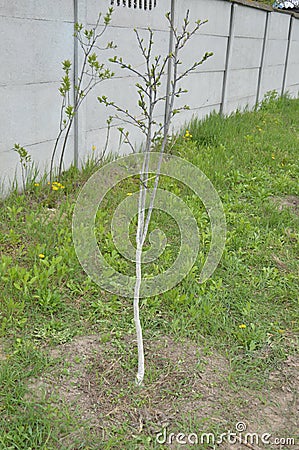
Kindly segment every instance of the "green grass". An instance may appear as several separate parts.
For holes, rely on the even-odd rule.
[[[194,268],[184,281],[170,291],[141,302],[141,316],[146,340],[154,342],[160,336],[176,336],[180,341],[188,338],[207,353],[215,351],[227,358],[231,366],[228,382],[237,391],[262,389],[270,372],[279,367],[286,358],[296,352],[298,325],[298,212],[290,208],[279,208],[279,202],[287,196],[298,196],[299,100],[284,98],[276,100],[270,97],[258,111],[235,114],[225,119],[215,114],[201,122],[196,120],[188,125],[192,138],[177,137],[171,152],[186,159],[198,167],[211,179],[223,202],[227,221],[227,243],[221,262],[211,279],[203,284],[197,283],[210,240],[210,228],[207,214],[202,205],[187,188],[165,177],[161,181],[161,187],[167,188],[181,197],[196,215],[203,244]],[[72,341],[75,336],[97,334],[103,343],[111,344],[112,359],[120,356],[123,371],[131,378],[136,368],[136,354],[134,343],[129,353],[124,343],[124,336],[134,336],[131,301],[104,292],[88,278],[78,262],[72,242],[71,222],[74,205],[80,188],[96,168],[90,163],[80,172],[73,168],[64,174],[62,182],[65,188],[52,192],[46,183],[37,186],[32,183],[24,195],[14,192],[1,203],[2,222],[0,228],[1,257],[0,348],[0,411],[0,449],[30,449],[104,448],[102,440],[91,433],[88,438],[76,437],[76,444],[64,444],[63,438],[81,425],[67,404],[61,404],[47,396],[34,400],[28,394],[28,382],[56,370],[58,362],[49,356],[48,350]],[[109,229],[110,221],[114,208],[127,192],[137,189],[136,179],[119,185],[98,213],[97,229],[99,244],[107,259],[119,270],[129,271],[134,269],[114,248]],[[146,270],[156,273],[170,266],[176,254],[179,237],[174,224],[165,213],[155,214],[152,226],[163,228],[171,244],[156,264]],[[109,429],[105,448],[131,448],[126,439],[130,426],[125,422]],[[153,385],[163,371],[152,360],[145,378],[145,385]],[[140,434],[137,448],[149,448],[149,432]],[[132,397],[138,409],[146,400],[132,390]],[[186,424],[189,418],[179,418]]]

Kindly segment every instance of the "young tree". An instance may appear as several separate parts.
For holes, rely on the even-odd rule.
[[[139,119],[126,108],[111,101],[105,96],[98,97],[99,101],[107,106],[114,108],[116,119],[122,122],[129,123],[139,129],[143,133],[145,140],[142,150],[144,154],[143,164],[140,176],[137,229],[136,234],[136,252],[135,256],[136,280],[134,292],[134,318],[136,327],[138,351],[138,369],[136,381],[138,385],[142,384],[144,377],[144,355],[142,331],[139,309],[140,291],[142,279],[142,253],[147,236],[159,182],[162,160],[169,139],[171,122],[174,116],[182,110],[189,109],[187,105],[175,108],[175,100],[187,91],[180,86],[182,80],[207,60],[213,54],[207,51],[200,60],[195,62],[189,67],[179,72],[181,62],[180,55],[183,49],[199,29],[206,21],[196,21],[194,26],[190,27],[189,12],[188,10],[180,30],[175,27],[173,14],[167,12],[166,17],[169,25],[171,36],[169,53],[164,57],[153,55],[154,32],[149,28],[147,43],[143,39],[138,31],[134,30],[140,51],[145,63],[145,71],[143,72],[126,62],[120,57],[116,56],[109,60],[138,78],[136,85],[138,97],[138,104],[141,114]],[[149,187],[149,169],[150,153],[157,148],[158,144],[160,155],[154,177],[154,187],[150,195],[149,206],[146,211],[146,206]],[[164,103],[164,118],[163,122],[157,122],[156,116],[157,106]],[[134,146],[130,139],[129,133],[120,126],[119,131],[135,152]],[[164,92],[162,82],[168,70],[168,77],[166,92]]]
[[[59,89],[62,99],[60,114],[59,131],[55,141],[52,153],[50,165],[50,182],[53,177],[55,159],[60,142],[62,142],[58,169],[58,178],[62,177],[61,176],[65,152],[67,144],[75,117],[83,101],[87,96],[98,84],[114,75],[104,64],[99,62],[96,51],[111,48],[115,48],[113,42],[108,42],[104,48],[99,47],[99,41],[104,34],[111,21],[111,17],[113,12],[113,8],[109,8],[105,16],[100,13],[95,25],[90,29],[85,29],[81,23],[75,23],[74,30],[74,36],[77,40],[82,51],[82,59],[81,66],[74,87],[71,80],[71,72],[72,64],[70,60],[63,61],[62,66],[64,74]],[[108,119],[108,133],[110,128],[110,124]],[[75,92],[72,97],[72,90]]]

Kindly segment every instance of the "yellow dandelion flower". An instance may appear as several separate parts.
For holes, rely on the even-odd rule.
[[[37,183],[34,183],[34,186],[39,186],[41,184]]]
[[[187,140],[192,138],[192,135],[189,130],[186,130],[185,132],[184,139],[188,139]]]
[[[38,255],[40,259],[44,259],[45,257],[45,255],[41,253]]]
[[[57,191],[59,190],[59,187],[55,185],[52,185],[52,190]]]
[[[127,193],[127,196],[132,196],[133,194],[134,193],[129,193],[131,192]]]
[[[245,329],[246,327],[246,325],[244,324],[240,324],[239,327],[241,329]]]
[[[92,151],[95,151],[96,150],[96,146],[94,145],[92,145]]]

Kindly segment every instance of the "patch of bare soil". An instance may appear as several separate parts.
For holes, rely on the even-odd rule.
[[[151,442],[145,447],[132,444],[132,448],[158,448],[156,438],[158,436],[161,444],[165,436],[167,440],[165,448],[206,448],[199,443],[194,445],[195,434],[188,445],[189,433],[195,433],[200,443],[201,434],[206,430],[215,430],[215,439],[219,438],[220,434],[239,427],[234,443],[219,443],[207,448],[236,449],[284,448],[298,449],[299,439],[297,445],[280,445],[272,443],[275,438],[292,438],[298,429],[298,408],[297,397],[299,382],[299,358],[289,357],[281,370],[272,373],[266,389],[262,388],[258,391],[237,388],[229,383],[230,367],[228,360],[218,354],[204,352],[192,342],[177,342],[169,337],[163,337],[151,342],[145,342],[146,362],[146,376],[143,388],[137,388],[134,383],[136,367],[136,343],[131,336],[126,337],[123,342],[111,340],[103,343],[97,335],[75,338],[71,343],[63,344],[50,351],[51,356],[59,359],[53,370],[36,380],[31,380],[30,389],[33,397],[46,394],[51,402],[64,402],[77,416],[80,423],[88,424],[91,432],[101,435],[104,443],[113,429],[126,426],[128,431],[127,439],[136,442],[136,437],[143,435],[151,437]],[[271,444],[253,441],[241,442],[246,432],[262,434],[267,433],[271,434]],[[178,432],[185,433],[186,444],[177,443]],[[163,428],[166,435],[158,435]],[[81,431],[76,430],[73,437]],[[176,436],[171,438],[171,431]]]
[[[6,356],[5,352],[1,343],[0,341],[0,361],[6,360],[7,357]]]
[[[287,195],[289,196],[279,197],[270,197],[271,201],[276,205],[279,211],[281,211],[284,209],[290,209],[297,214],[299,213],[299,197],[292,195]]]

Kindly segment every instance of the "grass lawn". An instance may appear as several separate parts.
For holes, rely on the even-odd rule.
[[[272,433],[272,438],[297,439],[298,415],[296,400],[298,393],[298,213],[299,101],[286,98],[275,100],[270,97],[257,112],[237,113],[224,119],[215,114],[202,122],[195,121],[188,126],[192,137],[177,136],[170,151],[196,165],[210,178],[223,202],[227,223],[227,243],[221,262],[211,279],[201,285],[197,282],[210,243],[210,229],[208,216],[200,201],[185,187],[163,176],[161,186],[181,197],[193,212],[197,220],[202,244],[196,265],[184,281],[165,294],[142,300],[141,313],[145,341],[146,371],[144,388],[137,389],[134,384],[137,360],[132,301],[106,293],[88,278],[78,262],[72,242],[71,220],[75,201],[81,187],[95,169],[91,161],[81,172],[71,169],[63,175],[62,186],[54,190],[47,183],[31,184],[24,194],[13,193],[1,203],[0,242],[1,246],[0,269],[1,296],[0,305],[0,449],[73,449],[121,449],[182,448],[180,444],[157,444],[156,435],[164,427],[168,433],[197,433],[199,440],[202,432],[214,433],[216,437],[229,430],[235,431],[236,422],[244,422],[249,432]],[[113,246],[109,225],[115,207],[126,194],[139,189],[135,178],[119,185],[97,214],[97,233],[99,244],[106,258],[118,269],[123,272],[134,270]],[[176,256],[179,238],[175,225],[164,212],[154,215],[152,227],[158,226],[166,232],[169,244],[159,261],[146,269],[154,273],[165,270]],[[218,448],[242,448],[238,440],[234,447],[220,444]],[[214,448],[205,441],[194,448]],[[259,444],[259,448],[281,448],[276,445]],[[283,448],[296,448],[290,440]]]

